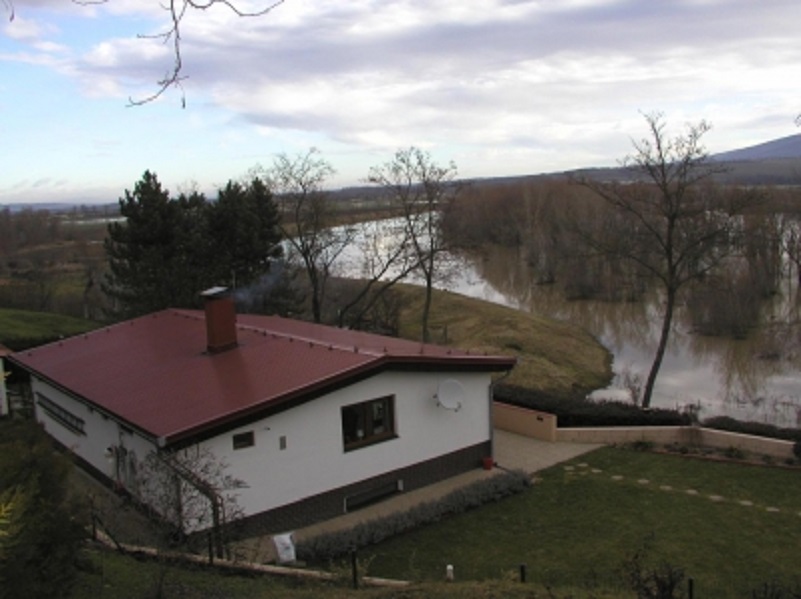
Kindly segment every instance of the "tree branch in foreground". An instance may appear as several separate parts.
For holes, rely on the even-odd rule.
[[[159,34],[151,35],[140,35],[138,38],[161,39],[164,44],[172,43],[174,60],[172,69],[166,73],[164,77],[157,82],[157,91],[147,97],[139,99],[129,98],[128,106],[140,106],[156,100],[169,89],[175,87],[180,88],[182,108],[186,107],[186,98],[183,90],[182,81],[187,78],[182,75],[183,63],[181,49],[181,25],[189,9],[205,11],[217,5],[226,7],[239,17],[256,17],[265,15],[282,4],[286,0],[276,0],[263,8],[255,11],[246,11],[241,9],[231,0],[170,0],[165,9],[170,13],[171,26],[165,31]],[[72,0],[80,3],[84,0]],[[105,2],[108,0],[98,0],[98,2]]]
[[[204,11],[208,10],[217,5],[227,8],[239,17],[256,17],[265,15],[285,2],[285,0],[276,0],[261,9],[250,11],[241,9],[234,0],[169,0],[168,5],[161,5],[169,12],[171,25],[167,30],[161,33],[152,35],[139,35],[139,39],[161,39],[165,44],[172,43],[174,60],[173,66],[157,84],[157,91],[147,97],[139,99],[129,98],[128,106],[139,106],[154,101],[171,88],[176,87],[181,89],[182,107],[186,107],[186,100],[181,82],[187,78],[182,75],[183,63],[181,51],[181,25],[189,9]],[[9,22],[14,21],[16,15],[13,0],[0,0],[9,16]],[[106,4],[111,0],[70,0],[75,4],[86,6],[91,5]]]

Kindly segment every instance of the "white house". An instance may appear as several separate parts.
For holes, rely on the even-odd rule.
[[[227,463],[227,474],[246,483],[236,499],[253,534],[287,530],[337,515],[383,496],[413,489],[476,467],[492,455],[491,374],[512,369],[514,357],[484,355],[276,317],[235,314],[232,300],[218,288],[206,292],[206,311],[165,310],[7,357],[30,374],[37,419],[52,436],[96,473],[136,494],[141,460],[153,451],[167,457],[185,452],[207,452]]]

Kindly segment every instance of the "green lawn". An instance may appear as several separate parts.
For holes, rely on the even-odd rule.
[[[98,323],[59,314],[0,308],[0,343],[4,344],[15,350],[18,344],[35,344],[35,340],[49,341],[62,337],[67,337],[85,332],[98,327]]]
[[[336,582],[324,582],[287,577],[234,575],[198,567],[178,566],[121,555],[115,552],[93,550],[86,553],[88,561],[68,596],[72,599],[136,599],[157,597],[192,599],[316,599],[323,597],[327,599],[485,599],[491,598],[518,599],[532,599],[549,596],[538,591],[533,595],[534,586],[511,579],[476,582],[445,583],[441,581],[416,584],[402,588],[360,586],[359,590],[352,588],[350,575],[343,566],[340,571],[341,576]],[[600,593],[586,594],[583,590],[563,589],[550,597],[557,599],[620,599],[618,594]]]
[[[324,596],[334,599],[354,596],[384,598],[454,597],[459,599],[537,597],[589,599],[635,596],[624,584],[623,565],[637,551],[648,545],[645,563],[649,569],[666,562],[678,567],[695,580],[695,596],[705,598],[752,598],[751,591],[768,582],[778,581],[789,586],[799,581],[796,550],[801,544],[801,471],[713,462],[612,448],[604,448],[538,474],[536,483],[528,492],[429,526],[359,552],[359,561],[370,576],[406,579],[419,582],[409,589],[349,590],[347,563],[334,564],[343,578],[339,584],[304,582],[282,579],[223,575],[205,570],[170,567],[109,553],[92,552],[93,571],[82,573],[71,598],[152,596],[160,575],[164,573],[164,596],[197,597],[281,597],[297,599]],[[446,564],[454,564],[457,584],[442,583]],[[521,562],[527,565],[528,583],[516,582]]]
[[[243,599],[248,598],[284,596],[294,586],[302,586],[290,579],[228,575],[198,567],[181,567],[123,555],[109,551],[92,551],[87,554],[91,565],[81,573],[70,595],[71,599],[98,599],[106,597],[110,599],[138,599],[148,597],[175,597],[204,599],[209,598]],[[315,588],[318,593],[326,587],[320,585]],[[303,597],[304,593],[298,593],[295,597]],[[162,595],[157,594],[160,586]]]
[[[593,336],[573,323],[554,320],[546,317],[444,291],[435,291],[430,315],[431,341],[473,351],[517,356],[518,363],[504,383],[525,388],[532,391],[556,398],[583,396],[595,389],[606,386],[612,378],[611,355]],[[400,285],[395,288],[401,295],[400,336],[409,339],[420,339],[420,319],[425,289],[411,285]]]
[[[610,448],[605,448],[569,463],[570,469],[560,466],[541,473],[538,482],[526,493],[402,536],[361,553],[370,563],[370,575],[429,580],[441,580],[446,563],[454,564],[458,578],[478,581],[512,575],[521,563],[526,563],[532,584],[557,588],[575,586],[612,591],[622,583],[621,566],[639,549],[650,542],[648,563],[655,565],[665,560],[695,579],[696,597],[750,597],[750,590],[771,579],[792,582],[799,571],[796,551],[801,544],[801,471],[710,462]]]

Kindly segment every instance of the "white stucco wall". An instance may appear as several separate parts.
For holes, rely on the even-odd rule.
[[[238,505],[249,515],[277,507],[386,472],[414,464],[489,440],[490,436],[490,403],[487,396],[491,375],[484,373],[411,373],[385,372],[377,376],[250,425],[232,431],[203,443],[213,454],[229,463],[228,473],[248,484],[248,488],[238,490]],[[395,394],[395,427],[397,438],[345,452],[342,438],[341,407],[389,395]],[[466,390],[459,412],[449,411],[437,406],[434,398],[439,384],[445,379],[457,379]],[[255,443],[251,448],[233,450],[232,435],[253,430]],[[286,449],[279,449],[282,435],[286,441]]]
[[[122,447],[134,452],[139,461],[143,460],[147,454],[155,449],[155,444],[150,440],[122,427],[112,418],[71,397],[37,378],[32,377],[31,382],[34,399],[36,420],[42,424],[47,432],[64,446],[110,478],[115,480],[115,463],[108,459],[106,450],[110,447]],[[79,434],[52,417],[39,403],[37,393],[41,394],[84,422],[84,434]]]
[[[372,378],[206,441],[185,451],[205,450],[228,465],[226,473],[248,485],[236,491],[238,506],[248,515],[279,507],[320,493],[490,440],[490,403],[488,397],[489,373],[416,373],[384,372]],[[107,448],[118,446],[134,451],[140,461],[156,448],[155,442],[120,425],[112,418],[33,377],[32,382],[37,419],[56,440],[111,479],[115,480],[115,462],[108,459]],[[343,445],[341,407],[394,394],[394,417],[396,438],[346,452]],[[453,412],[438,406],[435,397],[439,384],[448,379],[458,380],[465,389],[460,411]],[[37,392],[83,421],[84,434],[77,433],[54,418],[38,404]],[[233,435],[248,431],[254,432],[254,446],[233,450]],[[282,436],[286,446],[281,450]]]

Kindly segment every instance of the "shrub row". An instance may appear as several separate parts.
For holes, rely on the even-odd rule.
[[[768,424],[758,422],[746,421],[741,421],[725,416],[719,416],[706,419],[702,423],[704,427],[731,432],[792,441],[801,441],[801,429],[787,428],[783,428]]]
[[[595,402],[582,398],[569,399],[548,397],[524,388],[504,385],[495,389],[495,399],[502,402],[555,414],[560,427],[640,426],[674,426],[691,424],[691,416],[676,411],[658,408],[645,410],[631,403],[608,401]]]
[[[405,511],[361,523],[350,529],[328,533],[298,542],[296,552],[298,559],[310,562],[321,562],[346,554],[351,551],[377,543],[400,533],[405,532],[425,524],[436,522],[448,515],[460,513],[523,491],[531,485],[531,480],[524,471],[509,471],[492,477],[480,480],[465,487],[456,490],[435,501],[425,502]]]

